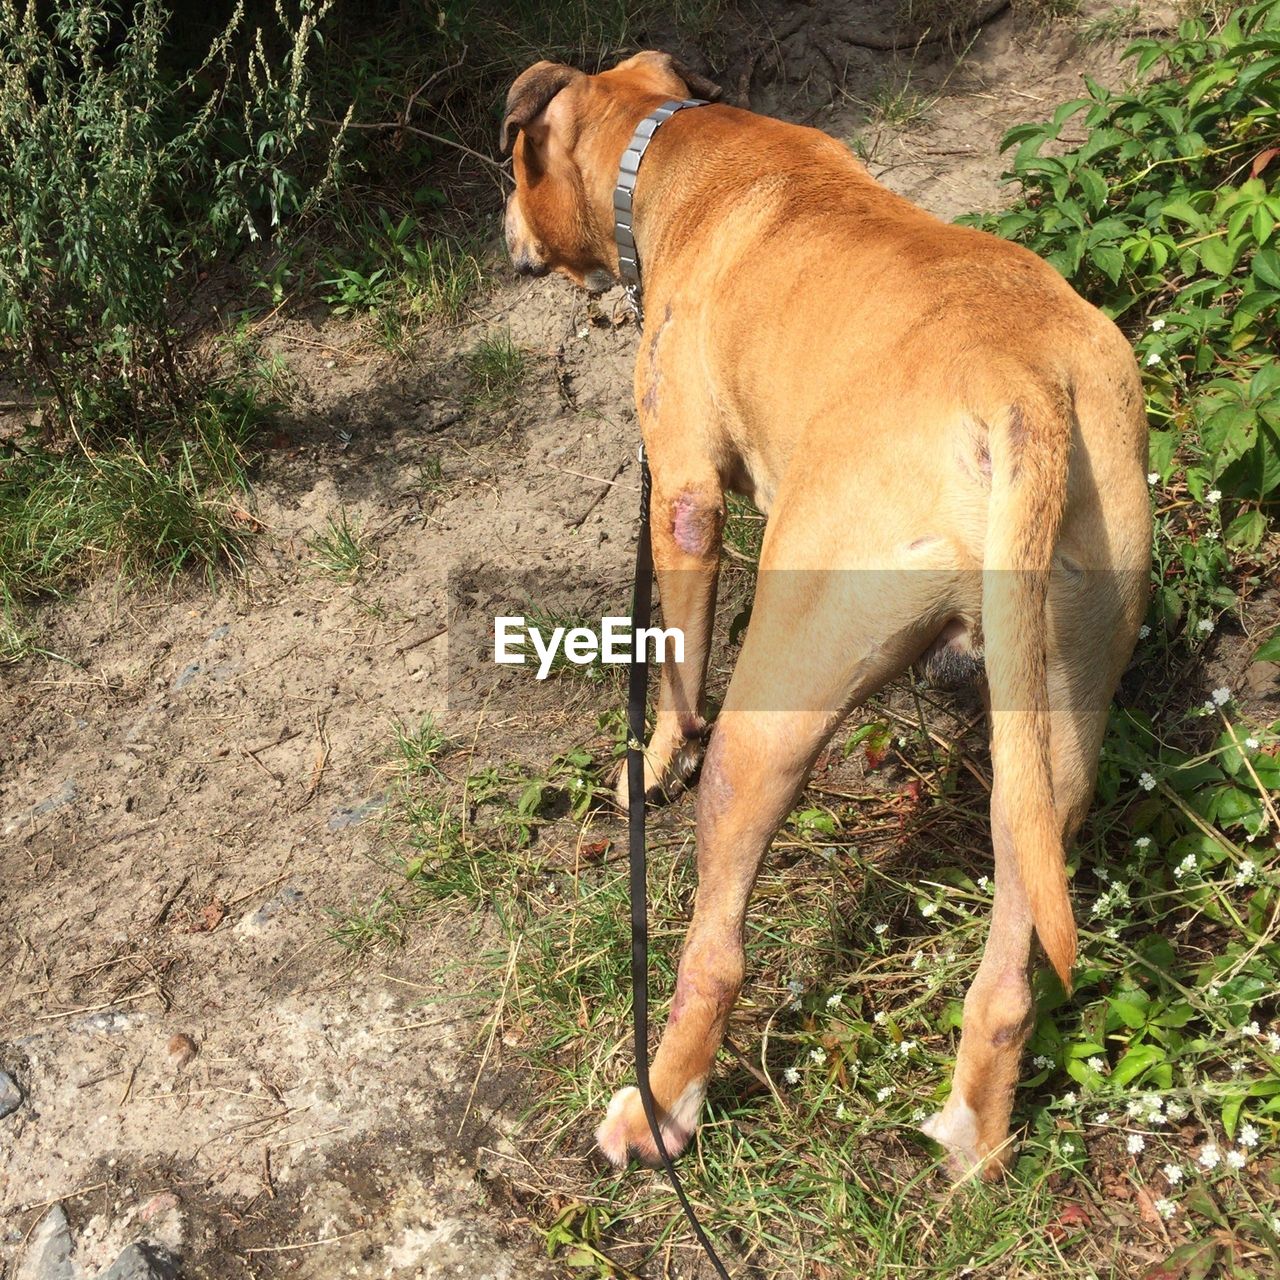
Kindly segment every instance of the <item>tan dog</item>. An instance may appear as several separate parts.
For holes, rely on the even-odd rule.
[[[1108,704],[1145,611],[1151,540],[1142,388],[1131,350],[1118,329],[1029,251],[974,230],[943,223],[878,185],[831,136],[718,104],[678,113],[658,130],[638,176],[634,220],[648,317],[634,379],[639,422],[653,472],[652,541],[665,625],[684,628],[684,662],[665,665],[645,781],[656,791],[690,775],[706,732],[703,692],[727,490],[747,495],[769,516],[752,621],[702,768],[696,807],[699,887],[667,1027],[653,1064],[652,1083],[669,1150],[681,1150],[695,1129],[709,1073],[744,976],[743,924],[763,854],[804,784],[813,761],[847,711],[920,659],[934,669],[985,667],[993,772],[991,808],[996,884],[989,940],[968,996],[950,1100],[923,1128],[950,1151],[952,1169],[994,1175],[1008,1162],[1011,1103],[1033,1010],[1027,976],[1033,927],[1058,974],[1069,983],[1076,942],[1062,853],[1089,806]],[[611,202],[620,158],[638,122],[667,99],[719,94],[664,53],[644,52],[597,76],[543,61],[521,75],[509,93],[501,144],[514,150],[515,190],[506,209],[506,238],[516,269],[536,275],[553,269],[594,288],[618,278]],[[657,1156],[635,1088],[616,1094],[596,1137],[614,1164]]]

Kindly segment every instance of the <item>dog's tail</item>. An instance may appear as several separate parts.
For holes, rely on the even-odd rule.
[[[1047,661],[1047,605],[1050,567],[1065,506],[1070,435],[1065,404],[1038,392],[1010,407],[990,429],[991,491],[984,559],[983,628],[991,707],[993,775],[992,818],[1005,829],[996,835],[1011,842],[1038,936],[1056,972],[1069,989],[1076,953],[1076,932],[1067,886],[1061,826],[1056,813],[1052,786]]]

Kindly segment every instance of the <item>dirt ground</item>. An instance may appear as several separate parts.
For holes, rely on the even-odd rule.
[[[139,1237],[171,1249],[188,1277],[507,1277],[555,1274],[520,1206],[519,1118],[534,1102],[498,1052],[481,1064],[486,1010],[450,999],[450,974],[472,954],[484,927],[469,916],[435,932],[414,927],[404,948],[354,962],[329,938],[333,910],[366,900],[382,881],[378,823],[392,723],[435,713],[456,733],[475,733],[476,720],[449,710],[447,576],[451,568],[583,568],[627,577],[636,498],[635,433],[629,382],[636,332],[611,294],[593,303],[560,281],[514,283],[507,272],[461,329],[400,360],[375,352],[354,326],[320,316],[279,319],[259,337],[286,360],[295,395],[258,476],[253,508],[264,527],[247,580],[158,594],[106,582],[39,615],[45,645],[60,657],[5,670],[0,696],[0,1065],[17,1080],[25,1100],[0,1126],[0,1275],[93,1277]],[[722,42],[729,96],[862,142],[883,181],[944,217],[999,204],[1000,133],[1078,93],[1082,73],[1117,78],[1116,44],[1083,44],[1066,28],[1039,29],[1007,9],[994,18],[959,61],[940,44],[894,51],[878,5],[816,2],[770,8]],[[539,359],[519,407],[506,417],[467,411],[457,358],[496,326]],[[375,534],[377,565],[349,589],[317,575],[307,542],[342,505]],[[864,124],[878,82],[910,73],[912,90],[939,97],[930,119],[897,127]],[[67,1271],[39,1271],[29,1241],[53,1204],[66,1211],[73,1247]],[[437,461],[440,491],[422,479]]]

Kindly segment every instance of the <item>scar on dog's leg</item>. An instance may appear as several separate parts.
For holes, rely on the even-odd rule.
[[[717,586],[725,499],[718,478],[708,472],[692,473],[667,465],[660,480],[656,470],[651,512],[651,536],[664,628],[679,628],[683,635],[683,658],[676,663],[669,652],[661,668],[658,704],[654,728],[646,751],[645,792],[671,792],[685,781],[698,766],[706,730],[704,693]],[[617,800],[625,808],[629,797],[625,768],[618,781]]]
[[[752,624],[704,761],[697,802],[698,889],[693,916],[682,955],[669,1020],[653,1063],[651,1078],[669,1153],[678,1154],[694,1131],[709,1075],[744,977],[743,932],[747,906],[763,856],[805,781],[814,758],[848,709],[906,668],[925,642],[912,631],[915,619],[927,615],[935,590],[916,591],[930,575],[900,574],[901,593],[875,591],[886,575],[867,574],[770,572],[766,566],[760,576]],[[634,1088],[617,1094],[596,1138],[611,1162],[623,1166],[631,1153],[652,1164],[658,1155]]]

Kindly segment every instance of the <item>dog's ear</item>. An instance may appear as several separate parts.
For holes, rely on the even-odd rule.
[[[669,54],[662,54],[670,71],[684,82],[693,97],[712,102],[719,101],[722,96],[722,87],[691,69],[684,62]]]
[[[584,75],[581,71],[566,65],[543,60],[537,63],[522,73],[513,84],[508,94],[499,140],[500,151],[504,155],[509,154],[514,144],[516,133],[530,124],[550,103],[555,96],[570,83]]]
[[[682,61],[669,53],[650,50],[638,53],[619,65],[624,68],[637,67],[649,68],[658,72],[665,78],[673,77],[683,82],[689,95],[711,102],[718,101],[722,95],[721,87],[690,68]]]

